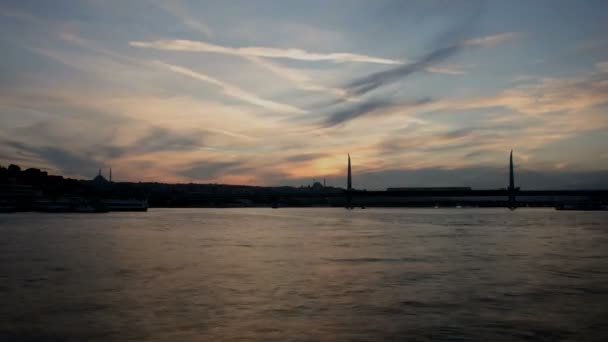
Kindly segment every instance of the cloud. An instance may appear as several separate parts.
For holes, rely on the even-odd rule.
[[[288,162],[306,162],[311,161],[322,158],[327,156],[327,154],[325,153],[308,153],[304,154],[300,154],[291,156],[286,158],[285,161]]]
[[[273,63],[263,58],[255,57],[246,57],[246,59],[253,63],[270,71],[278,76],[294,83],[297,88],[308,91],[320,92],[338,97],[348,101],[356,101],[359,100],[348,96],[347,92],[343,89],[333,87],[329,87],[314,83],[311,77],[295,69],[282,66],[276,63]]]
[[[236,48],[217,45],[201,41],[183,40],[159,40],[150,42],[134,41],[128,42],[132,46],[142,48],[149,48],[163,50],[216,53],[246,57],[282,58],[306,61],[330,61],[339,63],[354,62],[386,64],[402,64],[402,61],[397,60],[350,53],[318,53],[310,52],[300,49],[287,49],[267,47],[248,47]]]
[[[496,123],[496,130],[503,132],[535,128],[534,132],[530,131],[530,136],[524,138],[533,141],[543,139],[547,142],[561,139],[576,133],[608,127],[608,118],[592,110],[608,103],[608,81],[605,74],[592,73],[570,78],[548,78],[536,80],[532,83],[521,84],[484,97],[432,99],[433,101],[397,104],[390,101],[380,100],[372,98],[340,110],[329,115],[324,124],[330,126],[366,115],[388,115],[395,114],[412,116],[433,113],[458,112],[476,110],[505,108],[524,115],[517,124],[508,122]],[[534,118],[535,122],[526,121],[527,116]]]
[[[211,134],[203,131],[177,131],[159,127],[151,127],[143,135],[129,142],[119,144],[114,136],[108,134],[113,128],[102,125],[96,132],[94,123],[85,127],[80,126],[82,132],[87,132],[84,136],[80,135],[74,130],[62,128],[61,124],[43,121],[16,130],[18,138],[7,139],[5,144],[20,153],[30,153],[30,161],[40,159],[64,171],[69,175],[87,175],[100,166],[107,165],[112,161],[123,158],[127,160],[132,160],[145,156],[162,152],[182,153],[191,151],[200,150],[203,146],[202,140]],[[97,119],[93,121],[99,125],[101,120]],[[65,138],[65,136],[75,136],[78,138]],[[130,131],[134,135],[138,133]]]
[[[545,78],[531,84],[526,84],[502,91],[498,94],[482,98],[476,98],[458,101],[451,101],[445,105],[453,108],[468,109],[498,107],[506,107],[525,114],[538,116],[549,113],[564,112],[574,112],[591,108],[608,103],[608,97],[604,94],[608,94],[608,80],[606,75],[586,75],[570,78]]]
[[[363,115],[375,113],[374,112],[379,109],[384,108],[395,105],[389,101],[383,100],[371,100],[345,109],[342,109],[335,112],[328,116],[324,123],[326,127],[334,126]]]
[[[417,61],[405,65],[371,74],[348,83],[346,89],[351,93],[358,96],[363,95],[382,86],[396,82],[408,76],[413,73],[423,70],[438,62],[442,61],[459,52],[462,48],[459,44],[437,49],[426,55]]]
[[[488,46],[497,44],[517,36],[513,33],[504,33],[497,35],[482,37],[443,47],[437,48],[416,61],[386,70],[373,73],[353,81],[347,84],[346,88],[349,93],[360,96],[372,91],[382,86],[394,83],[414,73],[425,70],[441,70],[437,64],[455,55],[466,47],[473,46]]]
[[[145,64],[141,60],[134,58],[121,54],[115,52],[104,48],[95,42],[85,38],[79,35],[72,32],[63,32],[58,35],[62,40],[97,53],[98,54],[102,54],[132,65],[137,65],[141,66]]]
[[[323,123],[325,127],[329,127],[344,123],[351,120],[364,116],[375,115],[386,115],[391,113],[391,109],[403,109],[427,104],[433,101],[429,97],[400,104],[396,104],[391,101],[374,99],[359,103],[337,111],[329,115]],[[398,113],[398,110],[394,110],[393,113]]]
[[[482,136],[480,130],[475,130],[472,128],[465,128],[446,132],[438,131],[424,132],[410,135],[405,137],[401,135],[389,136],[379,143],[378,148],[378,153],[382,155],[389,155],[410,150],[429,152],[434,150],[434,152],[466,148],[475,146],[477,147],[486,146],[498,138],[487,135]]]
[[[110,151],[116,151],[113,156],[114,158],[126,155],[136,155],[166,151],[180,152],[178,151],[190,151],[199,149],[203,147],[203,138],[209,133],[201,131],[186,133],[172,131],[168,129],[160,127],[152,127],[146,134],[127,145],[123,146],[111,146]]]
[[[212,37],[212,31],[209,26],[191,16],[188,11],[181,7],[177,1],[170,1],[162,0],[157,3],[160,7],[172,15],[182,20],[183,24],[187,26],[191,29],[200,33],[207,37]]]
[[[190,166],[186,169],[178,172],[179,175],[195,180],[212,180],[217,177],[221,176],[242,165],[242,164],[238,162],[228,161],[205,161],[196,163]]]
[[[85,175],[90,173],[102,164],[94,158],[86,155],[81,155],[62,148],[45,146],[43,147],[38,147],[12,140],[6,140],[2,143],[17,150],[33,154],[33,156],[51,164],[64,173],[70,175]]]
[[[487,153],[490,153],[491,151],[481,149],[479,150],[475,150],[464,155],[464,158],[473,158],[478,157]]]
[[[465,40],[462,44],[466,46],[492,46],[497,45],[516,38],[524,36],[523,34],[518,32],[506,32],[497,34]]]
[[[162,88],[162,84],[155,83],[150,80],[158,81],[158,72],[151,64],[146,61],[136,59],[115,53],[109,50],[104,49],[89,41],[81,38],[75,35],[61,35],[61,39],[91,51],[88,53],[74,53],[67,49],[62,50],[58,49],[50,49],[32,46],[25,46],[24,48],[34,53],[51,59],[57,62],[80,71],[91,75],[96,78],[96,81],[101,84],[105,82],[112,84],[114,86],[124,87],[131,91],[134,88],[140,90],[145,88],[154,89]]]
[[[595,64],[597,65],[595,65],[598,70],[603,73],[608,73],[608,61],[605,61],[601,62]]]
[[[436,66],[431,66],[425,69],[429,72],[436,73],[450,75],[461,75],[465,73],[465,71],[461,68],[456,67],[452,66],[440,65],[434,65]]]
[[[43,21],[39,18],[29,13],[18,10],[11,9],[7,8],[0,8],[0,16],[10,17],[16,19],[30,22],[38,24],[42,23]]]
[[[305,113],[306,111],[292,106],[271,101],[263,99],[236,86],[219,80],[207,75],[181,66],[166,63],[159,61],[154,63],[173,72],[210,83],[221,88],[224,94],[248,103],[274,111],[278,112],[297,113]]]

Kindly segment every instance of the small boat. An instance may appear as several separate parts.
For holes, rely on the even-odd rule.
[[[147,211],[149,207],[147,200],[140,200],[130,199],[126,200],[118,199],[110,199],[108,200],[102,200],[103,205],[110,211]]]
[[[103,205],[99,203],[80,203],[73,206],[72,207],[72,211],[78,213],[107,213],[109,210]]]
[[[565,211],[608,211],[608,205],[597,204],[589,203],[584,203],[580,204],[560,204],[556,206],[555,207],[556,210]]]
[[[0,205],[0,213],[13,213],[17,212],[17,207],[9,205]]]

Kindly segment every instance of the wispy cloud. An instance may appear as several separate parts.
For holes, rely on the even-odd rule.
[[[172,15],[182,20],[183,23],[191,29],[208,37],[212,37],[212,31],[209,26],[197,19],[190,15],[187,10],[182,7],[178,2],[173,0],[167,1],[160,0],[158,3],[160,7]]]
[[[461,50],[461,45],[453,45],[437,49],[419,59],[418,61],[394,68],[370,74],[364,77],[355,80],[346,85],[349,91],[349,92],[355,95],[363,95],[376,89],[382,86],[396,82],[411,74],[427,68],[438,62],[443,61]]]
[[[89,50],[98,54],[105,55],[114,59],[122,62],[140,66],[144,66],[146,64],[142,60],[138,59],[122,54],[116,52],[103,47],[97,43],[72,32],[61,32],[59,35],[60,38],[65,41],[85,49]]]
[[[596,67],[600,72],[604,73],[608,73],[608,61],[604,61],[602,62],[596,63]]]
[[[604,94],[608,93],[608,82],[606,74],[588,75],[570,78],[545,78],[536,83],[523,85],[505,90],[496,95],[474,99],[455,101],[450,101],[444,104],[453,108],[472,109],[477,108],[506,107],[521,113],[537,116],[560,112],[573,113],[608,103],[608,97]]]
[[[307,111],[288,105],[263,99],[236,86],[199,72],[194,71],[185,67],[158,61],[154,63],[173,72],[210,83],[221,88],[224,94],[248,103],[278,112],[297,113],[303,114]]]
[[[577,114],[608,104],[608,99],[605,95],[608,91],[608,76],[604,73],[592,73],[569,78],[543,78],[527,83],[519,85],[485,96],[475,96],[467,98],[447,98],[434,101],[412,109],[420,113],[435,111],[462,111],[487,108],[505,108],[527,116],[539,118],[548,117],[550,121],[556,121],[560,117],[553,114],[571,115],[573,121]],[[608,121],[603,119],[599,122],[589,122],[581,119],[576,122],[572,122],[570,126],[574,125],[578,127],[592,127]]]
[[[441,65],[437,65],[433,66],[430,66],[425,70],[429,72],[436,73],[450,75],[461,75],[465,73],[465,71],[461,68],[451,66]]]
[[[353,96],[362,96],[380,87],[397,82],[412,74],[423,70],[430,71],[439,68],[438,64],[456,54],[466,47],[473,46],[492,46],[517,37],[519,33],[504,33],[467,40],[459,43],[436,49],[427,54],[417,61],[382,71],[373,73],[355,80],[346,85],[347,92]],[[334,126],[359,117],[372,115],[409,112],[420,108],[425,109],[436,106],[430,98],[424,98],[409,103],[397,104],[391,101],[381,100],[372,97],[364,101],[333,112],[328,116],[323,125],[327,127]]]
[[[132,41],[128,44],[132,46],[142,48],[150,48],[162,50],[180,51],[201,52],[216,53],[246,57],[282,58],[306,61],[328,61],[340,63],[349,62],[355,62],[385,64],[403,64],[398,60],[351,53],[319,53],[293,48],[288,49],[256,46],[235,48],[212,44],[203,41],[181,40],[158,40],[149,42],[137,41]]]
[[[0,16],[10,17],[16,19],[21,20],[38,23],[41,23],[41,21],[38,17],[34,16],[29,13],[23,11],[6,8],[0,8]]]
[[[253,63],[270,71],[274,74],[293,83],[298,89],[329,94],[348,101],[357,101],[357,99],[349,96],[345,90],[340,88],[325,86],[314,82],[312,78],[306,74],[298,70],[292,68],[288,68],[260,57],[252,57],[250,56],[245,58]]]
[[[301,154],[290,156],[285,159],[286,162],[295,163],[304,162],[308,162],[325,157],[329,156],[328,155],[327,153],[304,153],[306,154]]]
[[[179,174],[188,178],[196,180],[207,180],[207,181],[215,179],[220,175],[228,172],[243,165],[242,163],[233,161],[210,161],[209,160],[202,162],[198,162],[189,166],[188,168],[184,170],[179,172]]]
[[[516,38],[523,36],[523,33],[517,32],[506,32],[497,34],[465,40],[461,45],[470,46],[492,46],[497,45]]]
[[[334,112],[327,117],[323,123],[324,127],[329,127],[341,124],[354,119],[365,116],[378,116],[401,111],[411,108],[428,104],[433,100],[429,98],[424,98],[418,100],[405,103],[397,104],[391,101],[383,100],[371,100],[348,107]]]
[[[15,149],[21,151],[31,154],[36,158],[42,161],[49,163],[58,169],[63,171],[70,175],[83,175],[93,170],[101,165],[96,159],[78,154],[75,153],[71,150],[53,146],[48,146],[38,147],[16,141],[2,141],[2,143]]]
[[[460,43],[438,48],[428,53],[416,61],[386,70],[373,73],[350,82],[347,86],[347,90],[354,95],[363,95],[382,86],[396,82],[414,73],[438,67],[437,64],[455,55],[466,47],[473,46],[491,46],[509,40],[517,35],[513,33],[503,33],[501,34],[471,39]]]
[[[160,127],[155,127],[131,144],[129,147],[124,149],[127,152],[133,154],[138,153],[145,153],[163,151],[185,151],[197,149],[202,147],[202,139],[206,136],[207,132],[202,131],[185,133],[179,133]]]

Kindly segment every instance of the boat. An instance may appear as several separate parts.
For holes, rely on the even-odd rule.
[[[0,213],[13,213],[17,212],[17,208],[16,206],[0,204]]]
[[[555,206],[556,211],[557,210],[564,211],[608,211],[608,205],[597,204],[591,203],[582,203],[580,204],[560,204]]]
[[[72,212],[72,203],[70,200],[63,198],[59,199],[41,199],[34,201],[32,205],[32,210],[40,212],[59,213]]]
[[[100,203],[90,202],[82,202],[84,203],[79,203],[72,206],[72,211],[78,213],[106,213],[109,211],[106,206]]]
[[[147,211],[149,207],[147,200],[143,200],[129,199],[125,200],[121,199],[110,199],[108,200],[102,200],[103,205],[110,211]]]
[[[34,202],[32,207],[34,211],[53,213],[104,213],[108,211],[104,204],[98,201],[75,197],[70,198],[61,198],[52,200],[50,199],[41,199]]]

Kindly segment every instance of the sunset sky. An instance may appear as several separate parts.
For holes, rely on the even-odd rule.
[[[57,0],[53,1],[5,0],[0,3],[0,164],[44,168],[50,173],[79,178],[93,178],[99,168],[112,167],[115,180],[246,184],[251,185],[301,185],[326,177],[330,185],[345,186],[346,153],[353,157],[354,187],[376,189],[391,186],[471,186],[479,188],[505,187],[509,151],[513,148],[521,187],[594,187],[608,185],[608,1],[439,1],[370,1],[366,0],[266,1]]]

